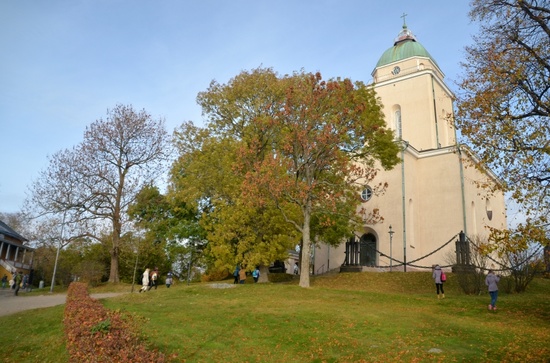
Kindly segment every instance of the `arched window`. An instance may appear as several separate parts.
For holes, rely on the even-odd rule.
[[[396,135],[400,140],[402,137],[402,131],[401,112],[399,108],[397,111],[396,109],[394,116],[395,120],[395,127]]]
[[[489,220],[492,220],[493,214],[492,205],[491,207],[491,202],[487,197],[486,202],[486,213]]]

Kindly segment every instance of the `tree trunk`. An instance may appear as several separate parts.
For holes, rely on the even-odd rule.
[[[113,213],[113,217],[112,224],[113,228],[112,237],[111,263],[110,272],[109,282],[114,283],[120,282],[119,275],[119,253],[121,230],[120,207],[120,201],[122,193],[122,188],[117,189],[117,199],[115,209]],[[120,186],[124,184],[123,178],[120,182]]]
[[[118,224],[114,223],[112,224],[114,225],[113,232],[112,240],[111,259],[110,274],[108,282],[112,283],[119,283],[119,252],[120,238],[120,234],[118,234],[119,228],[117,229]]]
[[[111,261],[109,282],[112,283],[116,283],[120,282],[119,277],[119,263],[118,248],[113,248],[111,251]]]
[[[303,234],[302,238],[303,244],[301,252],[300,278],[299,287],[310,287],[310,276],[309,272],[310,268],[310,252],[311,246],[310,233],[310,229],[311,209],[309,201],[305,207],[304,216],[304,220],[302,232]]]

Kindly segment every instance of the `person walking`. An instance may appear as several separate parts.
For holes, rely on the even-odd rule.
[[[240,267],[241,266],[237,265],[233,273],[234,279],[234,284],[238,284],[239,282],[239,275]]]
[[[2,289],[5,289],[6,286],[8,281],[7,276],[5,273],[4,276],[3,276],[1,281],[2,283]]]
[[[15,293],[14,291],[15,296],[18,296],[18,294],[22,280],[22,277],[20,272],[16,272],[15,277],[14,275],[15,287]]]
[[[246,271],[241,265],[241,267],[239,271],[239,282],[240,284],[244,284],[246,279]]]
[[[490,295],[491,301],[491,302],[488,306],[488,310],[491,310],[496,311],[497,309],[496,305],[498,294],[498,283],[500,280],[500,276],[494,274],[493,270],[489,270],[485,280],[485,283],[488,288],[488,291]]]
[[[149,285],[149,278],[150,270],[151,269],[147,268],[146,269],[142,275],[142,287],[139,291],[139,293],[148,291]]]
[[[253,278],[255,283],[257,283],[260,276],[260,272],[259,267],[256,267],[252,274]]]
[[[165,283],[167,288],[171,288],[170,287],[172,284],[173,283],[172,274],[170,271],[167,275],[167,277]]]
[[[22,288],[26,291],[28,291],[29,283],[28,284],[29,279],[29,275],[27,274],[25,274],[22,279]]]
[[[436,291],[438,299],[442,298],[444,299],[445,297],[442,278],[443,272],[438,264],[436,264],[433,270],[432,276],[434,280],[436,288]]]
[[[158,277],[159,276],[158,269],[156,266],[155,268],[151,274],[150,289],[154,287],[155,291],[157,289]]]

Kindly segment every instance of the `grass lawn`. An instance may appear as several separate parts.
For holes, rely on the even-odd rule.
[[[108,308],[121,310],[143,317],[142,327],[147,345],[163,352],[175,362],[550,362],[550,280],[536,279],[525,294],[500,294],[497,313],[488,311],[489,295],[468,296],[461,293],[451,273],[446,284],[446,298],[438,301],[430,274],[422,272],[350,273],[312,277],[312,287],[308,289],[299,288],[296,281],[289,283],[232,285],[230,280],[214,284],[174,285],[169,289],[162,285],[158,289],[142,294],[128,294],[103,301]],[[0,318],[3,335],[0,354],[4,362],[68,362],[63,340],[63,307],[36,310]]]

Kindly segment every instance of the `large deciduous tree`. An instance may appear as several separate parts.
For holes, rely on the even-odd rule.
[[[122,239],[128,220],[126,214],[127,209],[143,186],[150,184],[163,172],[163,162],[167,156],[168,144],[168,136],[162,119],[155,120],[145,110],[135,111],[131,106],[117,105],[114,109],[107,111],[107,119],[99,119],[86,128],[83,141],[71,149],[62,150],[51,156],[49,165],[32,184],[30,196],[26,202],[26,209],[36,216],[50,214],[63,215],[64,223],[79,227],[80,232],[73,232],[73,239],[85,236],[101,242],[107,234],[110,238],[110,247],[111,261],[109,282],[119,282],[119,255]]]
[[[466,48],[467,56],[463,66],[465,73],[460,83],[462,90],[458,100],[457,125],[471,146],[481,158],[482,164],[487,165],[497,172],[504,182],[504,186],[518,203],[527,217],[527,225],[541,226],[547,223],[550,197],[550,60],[550,2],[546,0],[474,0],[469,16],[480,24],[479,34],[474,39],[474,44]],[[519,226],[525,230],[531,229]]]
[[[265,227],[276,215],[294,229],[301,241],[302,269],[299,286],[309,287],[309,275],[312,229],[315,225],[320,233],[330,227],[344,223],[347,231],[351,231],[358,211],[360,189],[375,176],[376,162],[384,168],[390,168],[399,162],[398,147],[393,141],[393,133],[387,129],[380,106],[373,90],[360,82],[352,83],[349,79],[324,81],[319,74],[297,72],[291,75],[280,76],[270,69],[257,69],[251,72],[243,72],[225,85],[213,82],[207,91],[200,93],[198,99],[208,120],[211,133],[221,139],[236,140],[232,150],[235,154],[230,170],[241,176],[242,184],[236,191],[243,215],[251,216],[244,211],[249,208],[255,212],[269,217],[264,220],[239,218],[248,221],[252,233],[260,225]],[[232,235],[236,242],[244,236]]]

